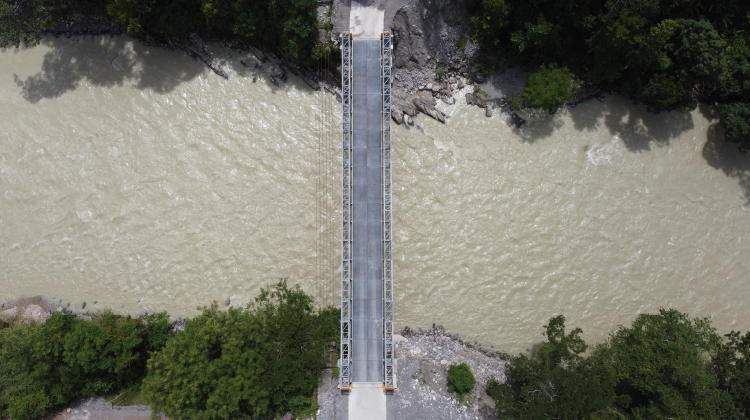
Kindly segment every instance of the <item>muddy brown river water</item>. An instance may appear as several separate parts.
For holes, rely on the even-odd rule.
[[[182,53],[146,47],[125,38],[49,39],[36,48],[0,51],[0,302],[39,294],[74,308],[110,308],[127,313],[167,310],[174,316],[190,316],[212,301],[245,304],[263,287],[285,276],[327,304],[338,301],[338,161],[339,103],[311,90],[297,78],[274,87],[249,54],[217,49],[231,78],[221,79]],[[700,316],[711,316],[719,332],[750,329],[750,243],[750,159],[723,142],[715,108],[702,106],[690,114],[664,113],[656,116],[618,96],[584,104],[554,115],[532,115],[522,130],[512,129],[499,113],[487,119],[482,110],[464,105],[459,93],[457,106],[440,105],[449,116],[445,126],[420,115],[414,127],[394,129],[394,224],[397,328],[441,323],[450,331],[514,353],[542,340],[542,327],[550,317],[563,312],[570,326],[582,326],[587,340],[600,340],[619,324],[628,324],[637,314],[668,306]],[[334,186],[328,197],[324,185]]]

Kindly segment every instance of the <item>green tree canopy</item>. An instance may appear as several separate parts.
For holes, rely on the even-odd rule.
[[[47,5],[44,0],[0,0],[0,48],[5,48],[11,45],[18,48],[22,42],[25,46],[29,46],[38,44],[40,40],[40,34],[46,27],[50,26],[52,19],[51,7]]]
[[[55,313],[40,325],[32,323],[19,324],[0,330],[0,415],[6,415],[15,420],[22,420],[46,414],[51,408],[67,403],[77,398],[93,396],[136,384],[145,374],[145,364],[149,353],[163,346],[170,328],[166,314],[151,315],[146,322],[128,317],[119,317],[109,313],[96,314],[91,322],[84,321],[72,314]]]
[[[582,356],[587,347],[580,337],[581,329],[576,329],[565,335],[563,316],[554,317],[545,328],[548,340],[530,357],[521,354],[506,367],[507,386],[491,380],[487,391],[496,401],[500,416],[515,419],[625,419],[662,419],[666,418],[713,419],[731,418],[737,413],[733,400],[742,401],[750,395],[746,390],[747,342],[736,335],[730,337],[730,343],[724,347],[708,319],[690,317],[677,311],[661,309],[659,314],[640,314],[629,328],[620,327],[607,341],[596,346],[587,357]],[[714,371],[718,371],[725,389],[721,389]]]
[[[721,122],[725,129],[725,136],[726,140],[735,143],[739,144],[739,150],[743,152],[750,152],[750,103],[731,103],[723,107],[720,114]]]
[[[554,64],[549,66],[542,65],[539,71],[529,74],[526,85],[523,92],[514,102],[515,108],[522,108],[526,107],[541,108],[552,111],[557,109],[564,104],[569,99],[575,85],[572,79],[574,75],[566,68],[558,68]]]
[[[545,336],[549,339],[530,357],[521,354],[506,367],[507,386],[492,380],[488,383],[488,392],[496,402],[500,418],[541,420],[550,418],[569,419],[578,419],[591,418],[591,414],[606,409],[615,399],[616,378],[613,369],[597,359],[581,357],[588,347],[581,337],[582,330],[578,327],[566,335],[565,330],[565,318],[561,315],[551,319],[545,327]]]
[[[169,341],[163,350],[152,357],[148,364],[148,374],[143,383],[143,394],[153,409],[172,418],[189,419],[250,419],[265,417],[311,405],[310,398],[317,383],[327,341],[333,338],[327,335],[332,332],[331,321],[339,322],[326,310],[323,315],[313,309],[312,299],[298,287],[290,289],[284,280],[272,288],[263,289],[253,304],[241,309],[231,308],[220,312],[216,304],[204,309],[201,315],[188,321],[183,332]]]

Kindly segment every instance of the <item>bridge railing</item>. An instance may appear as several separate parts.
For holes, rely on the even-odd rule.
[[[351,385],[352,301],[352,124],[352,37],[350,33],[345,33],[341,35],[342,71],[342,157],[343,163],[342,168],[342,259],[341,282],[341,330],[340,389],[349,389]]]
[[[381,67],[382,97],[381,128],[382,204],[383,281],[383,338],[384,388],[388,390],[394,390],[394,385],[393,310],[393,276],[392,253],[392,209],[391,170],[391,103],[392,37],[389,31],[384,31],[381,37]]]

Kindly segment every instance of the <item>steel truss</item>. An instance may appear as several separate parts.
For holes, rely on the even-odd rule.
[[[382,87],[381,94],[382,98],[381,131],[382,201],[382,233],[383,255],[383,337],[384,389],[393,391],[394,387],[393,304],[392,224],[391,157],[391,87],[392,53],[392,37],[389,31],[384,31],[381,36],[381,79]]]
[[[352,301],[352,123],[352,37],[350,33],[346,32],[341,35],[342,71],[342,87],[341,91],[342,107],[342,225],[342,259],[341,282],[341,332],[340,389],[350,389],[351,385]]]

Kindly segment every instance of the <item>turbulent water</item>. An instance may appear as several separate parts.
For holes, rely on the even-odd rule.
[[[259,289],[285,276],[327,304],[338,301],[339,191],[338,104],[329,95],[315,94],[298,78],[274,87],[251,55],[217,49],[231,78],[225,81],[182,53],[146,47],[125,38],[46,40],[40,47],[0,52],[0,301],[39,294],[64,306],[113,309],[132,313],[167,310],[174,316],[194,316],[197,306],[230,298],[233,305],[249,302]],[[569,326],[582,326],[586,339],[599,340],[619,324],[628,324],[637,314],[668,306],[700,316],[711,316],[719,332],[750,329],[749,235],[750,159],[723,142],[714,107],[702,107],[689,114],[654,114],[617,96],[551,115],[532,115],[523,130],[512,129],[500,114],[486,119],[483,110],[465,105],[441,106],[449,116],[445,126],[421,115],[412,129],[394,129],[394,222],[397,327],[442,323],[449,331],[516,353],[542,340],[542,327],[551,316],[565,313]]]

